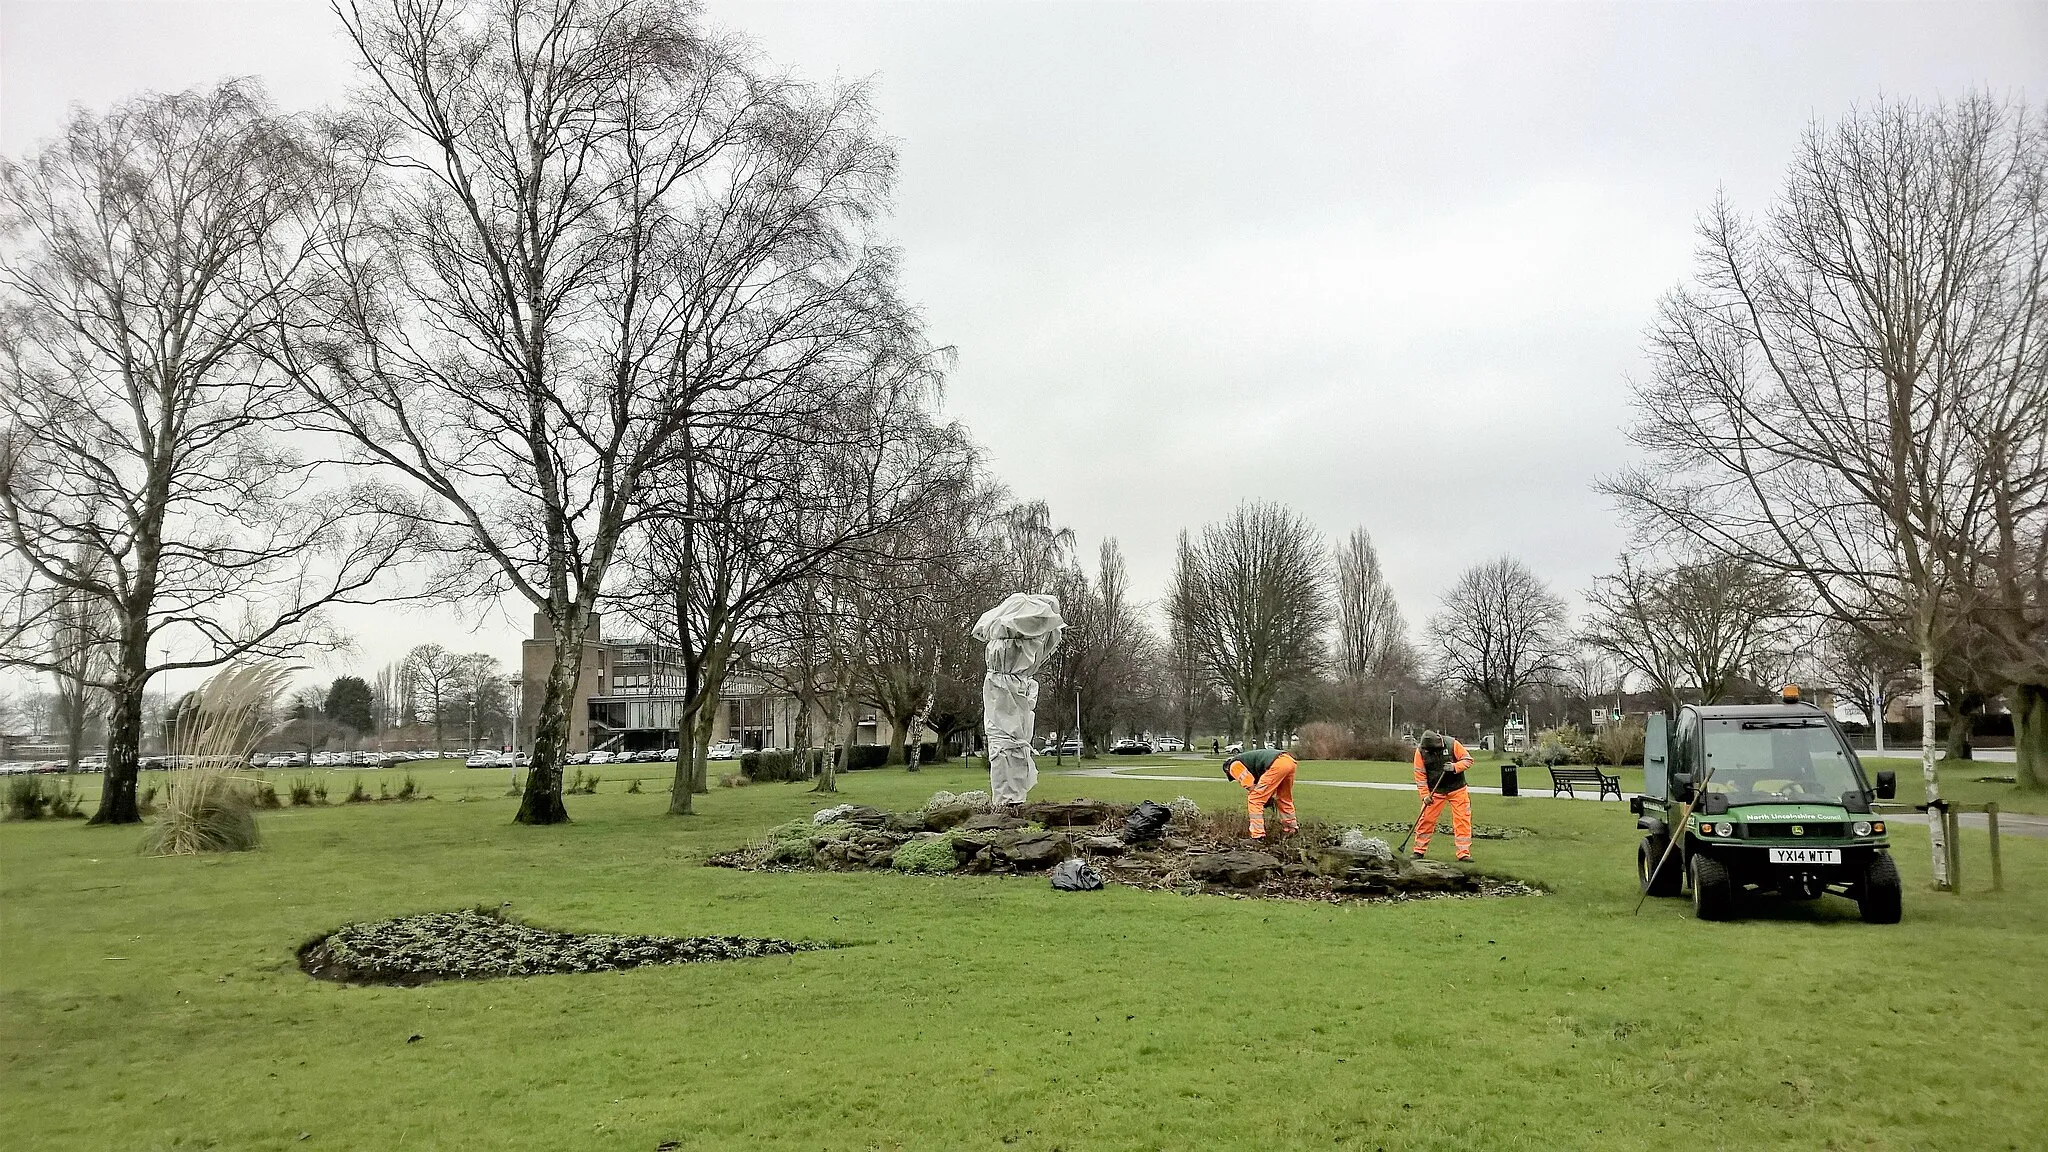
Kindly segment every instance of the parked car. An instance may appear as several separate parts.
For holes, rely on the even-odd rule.
[[[512,761],[512,766],[518,768],[530,767],[531,763],[531,752],[521,751],[514,755]]]
[[[736,759],[739,753],[739,746],[737,742],[728,740],[714,743],[709,746],[707,753],[707,760],[729,760]]]
[[[1152,745],[1142,740],[1128,737],[1117,741],[1110,748],[1111,754],[1120,755],[1139,755],[1150,754],[1153,750]]]
[[[488,750],[477,750],[469,755],[465,761],[465,767],[473,769],[490,769],[500,767],[498,753]]]
[[[1224,755],[1234,755],[1242,753],[1245,750],[1243,742],[1234,742],[1224,747]]]
[[[1186,751],[1187,746],[1180,738],[1171,736],[1156,738],[1152,743],[1152,750],[1157,753],[1177,753]]]
[[[1082,745],[1081,740],[1070,738],[1059,745],[1055,753],[1060,756],[1080,756],[1082,752]]]

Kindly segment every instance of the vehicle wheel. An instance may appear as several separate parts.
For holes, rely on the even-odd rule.
[[[1858,890],[1858,901],[1861,917],[1865,922],[1890,924],[1900,922],[1902,915],[1902,890],[1896,864],[1887,853],[1874,854],[1866,867],[1864,879]]]
[[[1732,880],[1724,864],[1703,852],[1692,856],[1692,879],[1694,911],[1697,918],[1703,920],[1723,920],[1731,918],[1734,911],[1735,895]]]
[[[1683,868],[1676,854],[1665,860],[1668,842],[1660,837],[1646,836],[1641,840],[1638,853],[1638,873],[1640,890],[1654,897],[1676,897],[1683,893]],[[1662,869],[1655,873],[1654,884],[1652,880],[1653,870],[1657,869],[1661,861]]]

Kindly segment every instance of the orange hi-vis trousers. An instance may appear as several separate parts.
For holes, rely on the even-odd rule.
[[[1232,778],[1248,789],[1247,807],[1250,837],[1257,838],[1264,836],[1265,809],[1269,804],[1276,804],[1280,813],[1283,831],[1293,832],[1298,828],[1292,788],[1295,779],[1297,764],[1292,755],[1282,754],[1256,779],[1240,764],[1231,764],[1230,769]]]
[[[1450,807],[1456,855],[1460,859],[1469,859],[1472,851],[1472,820],[1469,790],[1462,789],[1446,794],[1432,794],[1425,788],[1422,792],[1425,802],[1414,839],[1414,853],[1419,856],[1425,854],[1444,808]]]

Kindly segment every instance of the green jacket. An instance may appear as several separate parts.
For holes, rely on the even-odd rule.
[[[1226,779],[1231,777],[1230,768],[1233,763],[1240,764],[1248,771],[1255,781],[1282,756],[1289,754],[1283,749],[1262,748],[1231,755],[1225,759],[1222,766]]]

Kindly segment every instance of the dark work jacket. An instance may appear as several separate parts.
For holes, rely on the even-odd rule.
[[[1287,754],[1284,749],[1256,749],[1233,755],[1225,760],[1222,767],[1227,779],[1230,775],[1229,771],[1231,763],[1239,763],[1248,771],[1255,781],[1259,780],[1265,771],[1271,767],[1280,756]]]

